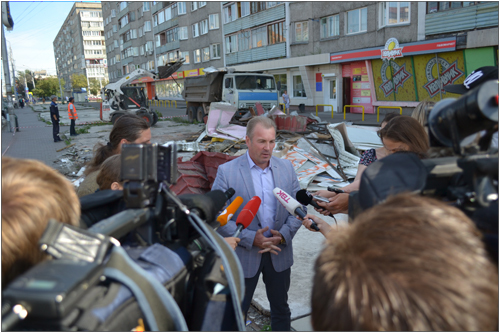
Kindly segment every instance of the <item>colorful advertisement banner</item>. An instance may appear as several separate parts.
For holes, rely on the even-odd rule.
[[[351,92],[351,100],[349,103],[352,105],[360,105],[364,106],[364,113],[373,113],[373,109],[370,89],[370,85],[367,73],[367,69],[364,61],[360,61],[358,62],[354,62],[350,64],[350,69],[352,81]],[[349,109],[351,113],[362,113],[363,109],[360,107],[353,107]]]

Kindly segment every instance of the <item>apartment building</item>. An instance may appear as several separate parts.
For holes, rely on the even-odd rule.
[[[156,93],[159,98],[180,99],[185,77],[204,75],[203,69],[209,67],[219,68],[223,66],[222,45],[222,37],[220,21],[220,2],[198,2],[158,2],[153,5],[153,29],[155,36],[155,49],[157,64],[164,65],[182,58],[185,62],[181,68],[169,78],[155,82]]]
[[[484,65],[498,65],[498,2],[305,2],[289,3],[290,25],[290,58],[234,66],[238,70],[262,70],[275,75],[278,80],[285,82],[293,106],[303,105],[312,112],[317,104],[332,105],[335,112],[343,112],[344,105],[359,105],[359,107],[349,107],[350,112],[376,113],[378,107],[414,107],[422,100],[438,101],[443,98],[459,96],[444,92],[443,86],[461,83],[472,70]],[[331,107],[324,107],[324,111],[331,112]]]
[[[72,89],[71,80],[72,75],[77,74],[82,74],[86,76],[87,80],[96,79],[101,82],[108,77],[107,72],[107,64],[101,3],[75,2],[70,12],[55,39],[53,43],[54,53],[56,60],[56,68],[58,76],[64,79],[65,83],[63,94],[66,96],[74,96],[76,100],[84,100],[84,96],[87,92],[77,91]]]

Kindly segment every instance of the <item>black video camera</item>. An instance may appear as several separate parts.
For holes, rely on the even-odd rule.
[[[40,247],[54,258],[32,268],[15,280],[3,291],[2,330],[127,330],[135,328],[133,320],[144,318],[144,326],[136,325],[138,329],[159,330],[245,330],[241,307],[244,291],[244,282],[241,266],[233,250],[214,230],[217,225],[216,216],[235,191],[212,191],[204,195],[175,195],[168,187],[177,180],[177,148],[175,142],[162,146],[155,144],[123,144],[121,155],[121,178],[124,182],[124,191],[101,191],[89,196],[82,213],[96,218],[95,210],[107,210],[107,206],[121,202],[121,210],[102,220],[94,221],[90,218],[85,221],[90,227],[85,230],[52,221],[40,241]],[[101,308],[117,316],[103,320]],[[90,251],[89,244],[94,244],[95,250]],[[144,270],[154,275],[154,280]]]
[[[349,219],[353,220],[359,213],[383,201],[389,196],[404,192],[412,192],[441,199],[459,208],[475,221],[479,229],[485,232],[498,234],[498,148],[489,148],[492,136],[498,129],[498,81],[488,81],[457,99],[445,99],[437,103],[430,112],[428,118],[429,136],[431,147],[448,147],[453,149],[453,156],[420,160],[415,154],[403,152],[390,155],[371,164],[362,175],[359,191],[351,194],[349,200]],[[463,147],[461,143],[465,138],[482,130],[484,136],[472,147]]]

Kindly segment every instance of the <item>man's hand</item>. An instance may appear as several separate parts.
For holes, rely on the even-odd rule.
[[[278,255],[278,251],[279,253],[281,250],[278,246],[274,245],[270,242],[266,242],[265,241],[264,246],[267,246],[262,250],[258,252],[261,253],[270,252],[273,254]]]
[[[237,246],[240,241],[240,238],[234,237],[225,237],[224,240],[231,246],[233,250],[235,250]]]
[[[278,245],[281,241],[281,235],[278,231],[274,230],[270,230],[273,235],[272,237],[268,237],[264,236],[264,232],[266,232],[269,228],[270,227],[265,227],[265,228],[257,230],[255,234],[255,238],[253,240],[253,245],[254,245],[263,249],[269,248],[271,246]],[[277,233],[280,235],[276,236],[276,234]]]
[[[315,209],[320,213],[326,216],[330,214],[330,213],[334,214],[341,213],[348,213],[348,205],[349,193],[341,193],[335,195],[329,199],[330,203],[320,202],[317,204],[325,209]]]

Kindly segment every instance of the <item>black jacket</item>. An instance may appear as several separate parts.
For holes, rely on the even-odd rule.
[[[50,107],[50,117],[52,122],[54,122],[54,114],[56,117],[58,123],[60,119],[59,117],[59,114],[58,105],[54,102],[52,100]]]

